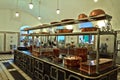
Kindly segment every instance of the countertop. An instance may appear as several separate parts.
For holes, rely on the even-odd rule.
[[[40,56],[40,57],[33,56],[31,52],[27,51],[21,51],[17,50],[17,51],[30,56],[44,62],[57,67],[61,69],[63,69],[78,75],[88,78],[92,79],[96,79],[106,75],[115,71],[119,69],[117,66],[111,69],[105,70],[101,72],[98,74],[91,75],[87,73],[85,73],[81,71],[80,72],[80,67],[69,67],[63,64],[65,63],[61,62],[56,62],[49,58],[44,57]]]

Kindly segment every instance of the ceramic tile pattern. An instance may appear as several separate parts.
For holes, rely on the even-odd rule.
[[[13,61],[14,55],[12,54],[0,54],[0,80],[14,80],[13,76],[10,74],[10,70],[11,71],[17,70],[20,74],[21,72],[21,75],[25,77],[26,80],[33,80],[31,78],[20,69],[15,65],[14,65]],[[13,69],[6,69],[6,68],[3,64],[3,62],[8,62],[15,68]],[[118,73],[118,80],[120,80],[120,73]]]

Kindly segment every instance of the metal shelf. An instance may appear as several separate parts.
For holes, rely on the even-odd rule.
[[[118,33],[115,31],[100,31],[100,35],[114,35]]]
[[[35,33],[27,35],[30,36],[47,36],[51,34],[42,34],[38,33]]]
[[[61,25],[68,25],[72,24],[70,25],[74,24],[86,22],[94,21],[106,19],[111,20],[112,16],[105,14],[101,14],[103,15],[97,15],[99,16],[85,18],[81,19],[73,20],[62,22],[57,23],[53,24],[44,25],[40,25],[33,27],[29,28],[25,28],[24,32],[25,31],[32,30],[40,29],[47,28],[55,27]]]
[[[64,36],[71,35],[95,35],[99,33],[96,31],[92,31],[90,32],[80,32],[68,33],[59,33],[47,34],[34,33],[29,35],[30,36],[59,36],[66,35]]]
[[[117,51],[120,51],[120,49],[117,49]]]
[[[96,31],[92,31],[90,32],[80,32],[68,33],[61,33],[51,34],[49,34],[54,36],[55,34],[57,36],[58,35],[59,36],[64,35],[68,36],[66,35],[95,35],[99,33]]]
[[[66,35],[64,36],[75,35],[98,35],[96,34],[105,35],[115,35],[117,33],[114,31],[107,31],[109,32],[105,31],[107,32],[103,31],[91,31],[87,32],[80,32],[66,33],[58,33],[46,34],[34,33],[27,36],[61,36]]]

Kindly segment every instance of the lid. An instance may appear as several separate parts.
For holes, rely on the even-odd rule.
[[[102,14],[106,14],[105,13],[102,9],[96,9],[92,11],[89,16],[94,17],[92,16],[97,16]]]
[[[87,15],[83,13],[81,14],[79,14],[78,19],[87,18]]]

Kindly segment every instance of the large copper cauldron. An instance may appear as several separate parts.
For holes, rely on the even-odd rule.
[[[96,9],[92,11],[89,16],[94,17],[92,16],[97,16],[102,14],[106,14],[105,13],[102,9]]]
[[[71,56],[67,57],[64,57],[64,64],[67,66],[72,66],[70,67],[75,66],[80,66],[80,61],[81,63],[82,59],[83,58],[76,56],[69,57]]]

